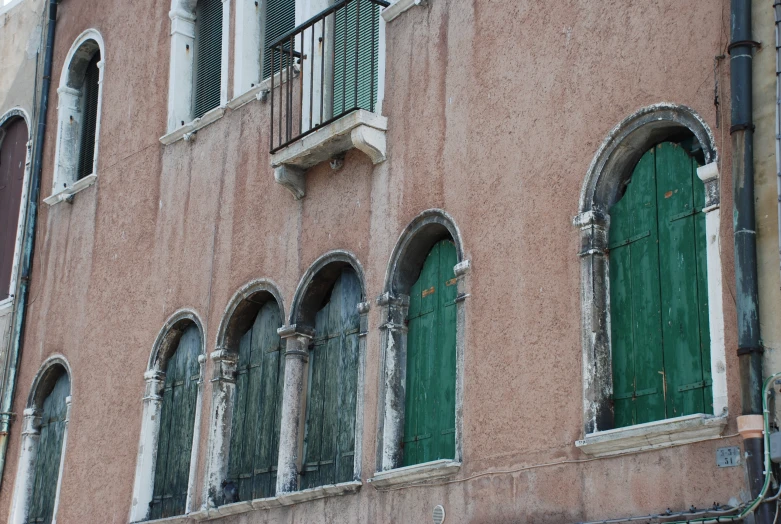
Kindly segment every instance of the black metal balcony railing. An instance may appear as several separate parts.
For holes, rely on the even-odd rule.
[[[280,73],[277,80],[271,75],[271,120],[270,147],[272,153],[351,112],[361,108],[374,112],[377,97],[379,30],[379,15],[381,7],[386,7],[390,4],[383,0],[340,0],[307,21],[285,34],[269,45],[272,72]],[[298,74],[297,82],[293,79],[297,70]]]

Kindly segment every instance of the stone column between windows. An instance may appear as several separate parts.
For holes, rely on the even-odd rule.
[[[209,355],[213,362],[212,395],[212,409],[213,415],[210,431],[209,446],[207,458],[207,476],[203,501],[203,508],[215,508],[223,502],[222,483],[227,477],[233,414],[233,401],[235,393],[235,377],[237,362],[237,355],[223,347],[219,347]]]
[[[76,180],[76,172],[80,147],[82,115],[81,106],[81,91],[67,86],[62,86],[57,89],[58,97],[58,123],[59,121],[57,156],[55,163],[56,169],[53,192],[58,192],[72,185]]]
[[[66,451],[67,447],[69,423],[72,403],[72,398],[70,395],[65,398],[66,408],[66,415],[64,423],[62,443],[61,442],[60,461],[58,471],[58,477],[56,487],[55,498],[53,508],[53,522],[56,523],[56,519],[60,498]]]
[[[200,453],[201,425],[203,398],[203,387],[207,357],[202,353],[198,355],[199,373],[199,378],[197,384],[197,392],[195,408],[194,424],[192,437],[190,462],[185,510],[186,513],[191,513],[194,509],[197,480],[198,461]]]
[[[410,301],[408,295],[396,295],[386,292],[378,298],[378,305],[384,308],[385,322],[380,326],[382,347],[384,351],[383,403],[382,425],[380,434],[378,455],[380,459],[379,470],[384,472],[402,466],[402,444],[404,430],[407,340],[407,329],[406,320]]]
[[[97,62],[98,74],[98,98],[96,110],[97,114],[95,129],[93,157],[93,166],[90,174],[96,174],[98,173],[97,169],[100,137],[102,102],[102,97],[105,61],[105,57],[101,55],[101,60]]]
[[[277,495],[298,490],[298,477],[302,453],[304,417],[306,412],[306,403],[309,345],[315,334],[310,328],[291,326],[284,326],[277,331],[285,343],[285,371],[282,407],[276,491]]]
[[[171,50],[169,72],[168,112],[167,127],[168,133],[191,121],[194,41],[195,31],[195,17],[193,13],[184,10],[179,7],[175,7],[168,13],[171,20]]]
[[[34,483],[34,470],[40,436],[41,413],[33,408],[28,408],[23,411],[23,422],[21,438],[21,449],[15,484],[15,488],[8,523],[13,524],[26,524],[27,516]]]
[[[579,252],[581,271],[581,329],[584,422],[584,430],[586,434],[613,428],[613,413],[610,398],[612,394],[612,363],[610,347],[610,328],[608,298],[609,292],[609,283],[607,253],[610,216],[606,213],[595,209],[582,213],[574,218],[574,223],[580,230],[580,248]]]
[[[713,393],[713,413],[718,416],[726,413],[727,408],[726,373],[726,356],[725,351],[722,288],[722,273],[720,253],[720,189],[718,164],[714,162],[697,168],[697,175],[705,186],[704,204],[702,210],[705,214],[708,297],[709,320],[711,347],[711,373]]]
[[[365,392],[366,347],[368,331],[368,317],[371,305],[369,301],[359,303],[357,307],[359,314],[359,330],[358,337],[359,343],[358,368],[356,388],[356,413],[354,455],[354,480],[360,480],[362,471],[362,445],[363,441]]]
[[[143,407],[142,422],[134,484],[132,502],[129,521],[134,522],[145,520],[148,516],[149,506],[153,496],[155,466],[157,453],[160,418],[162,406],[162,398],[161,394],[165,379],[165,373],[156,370],[146,371],[144,377],[146,384],[143,400]]]

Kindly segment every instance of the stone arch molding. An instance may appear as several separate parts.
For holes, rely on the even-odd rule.
[[[194,504],[198,463],[198,452],[199,446],[205,364],[205,333],[201,319],[195,311],[190,309],[181,309],[172,314],[165,322],[154,342],[144,377],[145,383],[145,393],[143,399],[142,421],[129,522],[144,521],[148,517],[149,505],[152,500],[162,405],[162,398],[161,394],[165,380],[165,365],[175,350],[185,329],[193,325],[197,326],[201,339],[201,346],[198,359],[200,367],[189,475],[186,505],[186,513],[191,512]]]
[[[102,108],[104,71],[106,62],[106,50],[103,37],[97,29],[91,28],[81,33],[72,44],[66,56],[57,91],[58,99],[57,130],[57,139],[55,149],[55,166],[52,187],[52,195],[43,200],[46,204],[53,205],[64,200],[68,200],[76,193],[94,184],[97,176]],[[91,173],[77,181],[77,169],[83,119],[81,103],[84,77],[88,64],[96,52],[100,52],[100,60],[97,64],[99,73],[98,86],[97,118],[95,129],[93,161]]]
[[[468,297],[470,262],[466,257],[462,235],[454,219],[442,209],[429,209],[416,216],[406,227],[397,241],[390,258],[386,272],[384,289],[377,301],[381,308],[380,389],[378,413],[376,476],[373,480],[377,486],[387,482],[402,482],[413,479],[395,475],[392,471],[402,466],[403,457],[401,445],[404,429],[404,421],[407,333],[406,321],[409,305],[409,291],[419,276],[423,264],[432,247],[440,240],[450,238],[455,244],[458,260],[452,271],[457,280],[456,361],[456,448],[454,460],[414,466],[414,479],[443,477],[451,475],[458,471],[462,457],[462,413],[466,315],[466,298]]]
[[[233,416],[233,401],[235,397],[235,375],[238,357],[238,345],[242,336],[251,326],[260,307],[269,301],[275,301],[280,309],[281,319],[285,319],[285,311],[282,296],[276,284],[267,279],[256,279],[242,286],[229,301],[219,327],[215,343],[215,350],[209,355],[213,363],[212,392],[212,411],[206,470],[206,481],[202,498],[202,509],[212,509],[221,503],[221,482],[227,478]]]
[[[47,358],[41,366],[32,383],[23,415],[23,422],[21,440],[21,448],[8,522],[14,524],[22,524],[27,522],[33,487],[41,424],[41,412],[45,398],[50,394],[57,380],[64,374],[69,378],[71,393],[66,398],[66,415],[53,511],[53,517],[55,521],[60,498],[60,494],[68,436],[68,429],[71,412],[73,384],[73,375],[67,359],[63,355],[57,354]]]
[[[24,122],[27,129],[28,137],[25,154],[25,163],[17,226],[15,247],[13,256],[11,278],[9,287],[10,295],[7,299],[0,299],[0,310],[5,306],[10,307],[15,296],[22,251],[23,233],[27,211],[32,157],[32,121],[27,110],[21,107],[14,107],[0,116],[0,149],[2,146],[5,133],[2,127],[20,117]]]
[[[580,194],[579,213],[572,222],[580,230],[581,292],[581,332],[584,418],[584,431],[586,435],[613,428],[612,393],[612,363],[611,359],[608,244],[610,221],[609,208],[620,199],[622,189],[642,155],[653,146],[663,141],[683,136],[694,136],[699,143],[705,163],[698,171],[698,175],[705,185],[705,193],[702,197],[703,210],[706,214],[709,319],[711,328],[711,366],[713,378],[714,414],[721,415],[727,410],[721,262],[719,252],[719,158],[713,134],[703,119],[690,107],[668,103],[660,103],[640,109],[620,122],[608,135],[599,148],[590,165]]]

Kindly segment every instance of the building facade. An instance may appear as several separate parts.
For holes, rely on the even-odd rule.
[[[34,40],[38,69],[26,70],[21,108],[35,116],[47,20],[56,8],[46,129],[40,147],[40,194],[29,278],[11,277],[8,293],[28,281],[24,319],[8,320],[3,392],[12,395],[0,497],[0,518],[13,522],[418,522],[586,522],[672,512],[698,516],[739,513],[755,496],[742,438],[762,440],[737,421],[746,411],[739,360],[733,216],[733,154],[730,117],[730,2],[697,0],[680,9],[679,3],[451,1],[191,0],[117,2],[23,0],[2,16],[36,19],[0,39],[18,62]],[[773,5],[755,0],[756,68],[757,232],[764,376],[776,372],[780,302],[773,157]],[[2,64],[0,100],[17,89]],[[18,364],[11,362],[13,341],[20,340]]]

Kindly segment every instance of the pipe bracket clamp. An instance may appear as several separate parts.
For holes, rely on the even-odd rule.
[[[755,353],[760,354],[764,354],[764,348],[760,346],[761,347],[746,347],[738,348],[737,353],[738,356],[742,356],[751,354]]]

